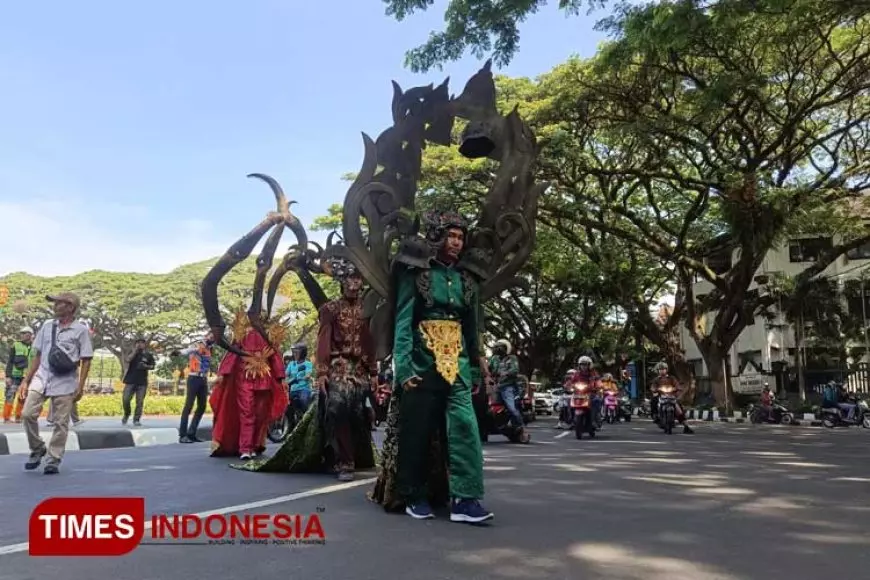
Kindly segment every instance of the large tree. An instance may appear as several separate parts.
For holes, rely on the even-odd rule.
[[[722,1],[707,10],[687,0],[624,10],[607,25],[619,39],[607,46],[590,66],[575,60],[556,74],[567,75],[577,93],[561,92],[566,144],[575,154],[567,165],[582,182],[573,187],[577,221],[620,238],[675,266],[678,284],[676,314],[685,315],[687,327],[707,363],[717,401],[724,402],[723,364],[732,345],[760,307],[750,288],[766,254],[781,241],[795,216],[832,207],[863,195],[868,185],[868,122],[870,118],[870,20],[845,3],[818,0]],[[820,256],[798,282],[805,283],[846,251],[870,239],[863,235],[847,238]],[[732,259],[716,269],[706,259],[717,242]],[[610,214],[606,222],[589,217],[588,210],[604,207]],[[695,295],[696,278],[707,284],[703,295]]]
[[[15,337],[19,328],[25,324],[36,328],[52,316],[50,305],[45,300],[46,295],[64,291],[76,292],[82,300],[81,318],[91,326],[95,348],[104,348],[116,356],[125,371],[127,357],[131,354],[137,336],[157,344],[157,351],[167,353],[184,346],[207,331],[201,300],[200,283],[216,260],[210,260],[180,267],[167,274],[122,273],[97,271],[62,277],[40,277],[18,272],[0,279],[0,284],[8,288],[11,308],[7,308],[0,320],[0,340],[5,342]],[[288,275],[281,289],[282,300],[276,312],[291,324],[290,341],[309,339],[315,314],[307,296],[292,275]],[[252,296],[256,264],[253,257],[236,266],[224,279],[218,289],[224,316],[229,321],[239,307],[246,308]]]

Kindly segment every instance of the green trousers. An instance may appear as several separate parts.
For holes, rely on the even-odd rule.
[[[400,404],[397,467],[397,485],[399,494],[409,503],[425,500],[428,496],[427,479],[431,471],[429,462],[435,459],[430,456],[430,437],[434,431],[446,428],[450,496],[464,499],[482,499],[484,494],[483,475],[483,457],[477,422],[472,403],[471,389],[458,380],[451,386],[438,375],[429,375],[416,387],[402,391]]]

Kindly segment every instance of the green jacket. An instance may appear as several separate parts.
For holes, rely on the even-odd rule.
[[[31,345],[27,345],[19,341],[15,341],[6,367],[6,376],[13,378],[23,378],[35,356],[35,353]]]
[[[461,346],[458,358],[458,378],[469,388],[480,382],[479,315],[479,285],[471,274],[434,261],[430,269],[421,269],[398,266],[397,281],[394,343],[393,353],[396,379],[401,386],[414,375],[424,378],[437,374],[435,357],[426,345],[426,339],[421,332],[420,322],[431,320],[455,320],[461,325]]]
[[[503,357],[493,355],[490,359],[489,364],[489,368],[497,387],[508,386],[518,386],[519,365],[517,355],[507,355]]]

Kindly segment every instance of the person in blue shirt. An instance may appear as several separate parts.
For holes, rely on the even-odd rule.
[[[313,365],[308,359],[308,350],[306,345],[302,343],[298,343],[292,347],[291,351],[294,359],[287,365],[286,374],[290,390],[290,399],[294,406],[304,413],[307,409],[310,403],[311,397],[311,382],[313,374]]]

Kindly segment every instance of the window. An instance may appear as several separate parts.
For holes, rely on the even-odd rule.
[[[791,263],[800,262],[815,262],[820,258],[822,254],[833,248],[833,240],[829,237],[823,238],[812,238],[792,240],[789,243],[789,258]]]
[[[851,260],[870,259],[870,242],[865,244],[847,252],[846,256]]]

